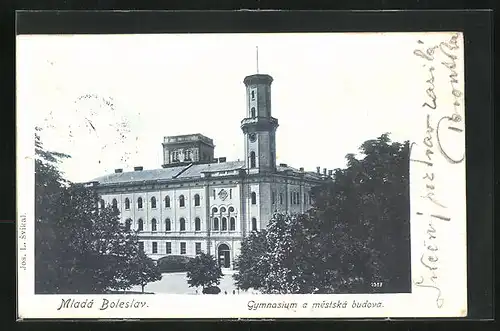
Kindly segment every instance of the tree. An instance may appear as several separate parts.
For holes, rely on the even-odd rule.
[[[244,289],[253,288],[266,293],[329,293],[406,292],[410,291],[409,200],[409,143],[391,143],[389,136],[385,134],[376,139],[367,141],[361,145],[360,152],[365,156],[359,160],[352,154],[347,155],[347,168],[335,170],[333,178],[313,189],[313,208],[303,215],[287,215],[275,214],[262,234],[249,236],[243,240],[241,253],[236,264],[238,271],[234,276],[237,285]],[[384,287],[371,287],[372,283],[381,283]]]
[[[132,271],[143,265],[134,264],[139,253],[136,233],[127,230],[120,222],[117,211],[113,210],[111,205],[99,210],[98,202],[100,198],[96,191],[81,184],[69,183],[57,167],[59,162],[69,156],[59,153],[45,151],[37,132],[35,136],[36,151],[35,170],[36,193],[35,210],[35,289],[36,293],[102,293],[114,289],[127,289],[134,285],[134,279],[131,279]]]
[[[223,275],[220,267],[214,257],[205,253],[201,253],[197,256],[191,260],[187,263],[187,275],[188,283],[190,287],[202,287],[204,290],[210,287],[215,286],[220,284],[220,280]]]
[[[148,283],[158,281],[162,279],[162,275],[157,264],[150,258],[146,255],[142,249],[138,249],[138,252],[130,262],[130,266],[126,269],[132,272],[128,275],[128,279],[131,285],[141,285],[142,292],[144,293],[144,288]]]

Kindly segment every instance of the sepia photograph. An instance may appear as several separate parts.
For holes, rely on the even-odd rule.
[[[18,159],[23,161],[17,176],[31,177],[21,184],[20,226],[26,235],[18,244],[22,293],[26,310],[42,318],[64,313],[72,317],[187,317],[192,306],[191,317],[342,316],[407,316],[408,312],[397,306],[419,303],[414,316],[462,315],[466,313],[465,208],[447,209],[452,195],[465,200],[463,96],[463,42],[461,33],[432,33],[139,34],[135,35],[62,35],[18,36],[17,70],[18,135],[23,136]],[[225,311],[215,308],[223,302],[228,305]],[[443,186],[455,179],[453,190]],[[34,308],[36,299],[46,307]],[[454,229],[446,228],[453,217]]]

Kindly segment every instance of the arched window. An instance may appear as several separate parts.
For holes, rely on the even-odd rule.
[[[279,194],[280,204],[283,204],[283,193],[281,193]]]
[[[151,221],[151,228],[152,232],[156,232],[157,230],[157,222],[155,218],[154,217]]]
[[[165,208],[170,208],[170,197],[167,195],[164,200],[165,202]]]
[[[138,209],[142,209],[143,207],[143,201],[141,197],[139,197],[137,201],[137,203]]]
[[[100,208],[103,209],[105,208],[105,202],[102,198],[100,201]]]
[[[235,219],[236,218],[232,217],[230,219],[230,231],[235,231]]]
[[[252,231],[257,231],[257,222],[256,218],[252,218]]]
[[[185,199],[183,195],[180,195],[179,198],[179,205],[180,207],[184,207],[185,205]]]
[[[290,192],[290,204],[294,204],[294,192]]]
[[[256,166],[256,160],[255,153],[253,150],[250,154],[250,168],[255,168]]]
[[[222,212],[220,213],[225,213],[226,212],[226,208],[225,207],[221,207],[220,211]]]
[[[251,97],[253,101],[255,98],[255,92],[253,89],[251,92]]]
[[[307,203],[306,193],[302,194],[304,195],[303,200],[304,204],[308,204]]]
[[[222,218],[222,223],[221,230],[223,231],[227,231],[227,218],[225,217]]]
[[[130,209],[130,202],[129,198],[125,198],[125,209],[128,210]]]
[[[256,203],[256,194],[257,193],[253,192],[251,194],[251,201],[252,205],[255,205]]]
[[[229,207],[229,211],[230,213],[234,212],[234,207],[230,206],[232,207]]]
[[[156,198],[153,196],[151,199],[151,208],[156,208]]]
[[[214,214],[218,212],[218,210],[215,206],[212,210],[213,215]]]
[[[200,206],[200,196],[197,194],[195,194],[194,198],[194,202],[195,206]]]
[[[126,231],[130,231],[131,229],[132,221],[131,219],[127,219],[125,222]]]
[[[117,201],[118,200],[114,199],[112,201],[112,207],[114,211],[118,211],[118,208]]]
[[[251,110],[251,116],[252,118],[255,117],[256,113],[255,107],[252,107]]]
[[[138,231],[143,231],[144,227],[144,223],[142,219],[139,219],[138,222]]]
[[[195,220],[195,231],[200,231],[201,229],[201,222],[200,218],[196,217]]]
[[[180,231],[185,231],[186,229],[186,223],[184,218],[181,218],[180,221]]]
[[[167,232],[171,231],[171,222],[169,218],[168,217],[165,221],[165,231]]]
[[[213,229],[215,230],[219,230],[219,220],[216,216],[216,218],[214,218],[213,223]]]

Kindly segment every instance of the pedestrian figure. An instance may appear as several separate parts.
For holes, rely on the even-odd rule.
[[[233,288],[233,296],[235,294],[235,290]]]
[[[226,295],[227,295],[227,291],[224,291]]]

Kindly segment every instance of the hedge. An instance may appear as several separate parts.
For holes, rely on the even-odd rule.
[[[161,273],[166,273],[179,272],[183,272],[187,271],[186,267],[187,263],[193,258],[191,258],[184,256],[169,255],[164,257],[160,258],[157,263]]]

